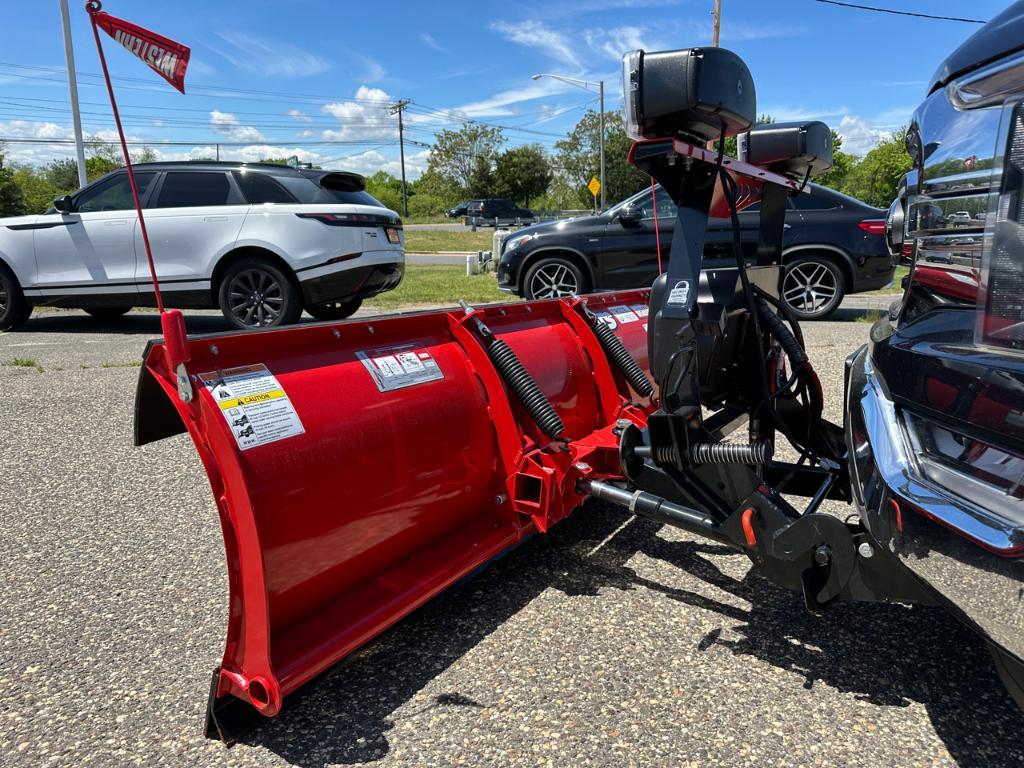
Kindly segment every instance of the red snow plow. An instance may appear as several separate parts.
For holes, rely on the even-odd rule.
[[[367,320],[191,338],[184,353],[160,342],[148,347],[138,390],[136,440],[139,445],[188,430],[207,471],[221,518],[229,572],[230,606],[225,654],[212,682],[207,734],[231,742],[253,711],[276,716],[283,698],[460,578],[520,541],[559,522],[584,500],[578,481],[619,476],[618,435],[626,424],[644,425],[654,389],[647,373],[647,290],[588,297],[416,313]]]

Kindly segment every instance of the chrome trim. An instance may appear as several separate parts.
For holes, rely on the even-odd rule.
[[[949,100],[958,108],[968,110],[988,106],[1002,101],[1012,94],[1021,92],[1024,81],[1024,54],[1018,54],[998,61],[971,74],[949,84],[946,89]]]
[[[860,397],[865,426],[876,466],[886,484],[896,493],[934,518],[967,538],[993,550],[1009,553],[1024,544],[1024,528],[1002,518],[963,499],[954,498],[920,476],[894,405],[887,397],[882,385],[873,368],[869,355],[865,355],[864,369],[865,383]]]

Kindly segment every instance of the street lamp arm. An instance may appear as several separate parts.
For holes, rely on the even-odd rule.
[[[532,80],[538,80],[543,77],[547,77],[565,82],[588,90],[592,87],[599,88],[601,83],[579,79],[561,75],[549,73],[540,73],[532,76]]]

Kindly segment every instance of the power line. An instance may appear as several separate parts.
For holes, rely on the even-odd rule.
[[[960,22],[964,23],[981,24],[987,23],[987,21],[968,18],[935,15],[906,11],[876,7],[845,2],[838,0],[814,0],[816,2],[862,10],[905,16],[937,20],[943,20]]]

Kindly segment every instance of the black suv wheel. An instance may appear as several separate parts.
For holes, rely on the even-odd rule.
[[[550,257],[541,259],[530,267],[524,279],[524,293],[527,300],[554,298],[583,294],[589,291],[588,280],[579,267],[570,260],[560,257]]]
[[[782,298],[797,317],[802,320],[812,320],[823,319],[838,308],[845,296],[845,279],[841,269],[832,261],[819,257],[808,256],[795,259],[787,263],[782,283]]]

